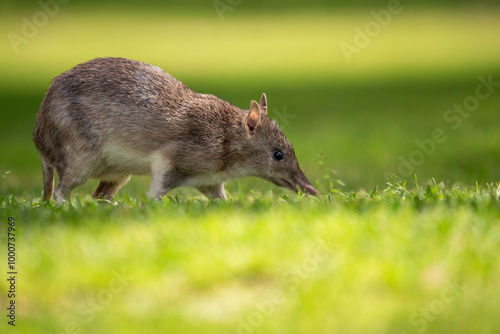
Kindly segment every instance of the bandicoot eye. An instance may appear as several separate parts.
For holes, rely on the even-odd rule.
[[[273,156],[274,160],[279,161],[284,159],[284,154],[280,149],[273,151]]]

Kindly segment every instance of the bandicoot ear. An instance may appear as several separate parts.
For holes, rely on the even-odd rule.
[[[256,101],[252,100],[250,104],[250,109],[248,114],[246,118],[245,125],[246,130],[250,135],[254,135],[255,131],[261,120],[261,110],[259,105]]]
[[[267,98],[265,93],[263,93],[261,97],[261,100],[259,105],[263,114],[266,115],[267,115]]]

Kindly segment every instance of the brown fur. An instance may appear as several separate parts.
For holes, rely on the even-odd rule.
[[[91,177],[101,179],[100,183],[94,194],[96,198],[112,198],[121,186],[126,183],[131,175],[149,174],[153,177],[149,195],[157,198],[177,186],[194,186],[207,196],[226,198],[223,183],[230,179],[248,176],[257,176],[294,190],[298,187],[311,194],[317,194],[300,169],[292,147],[274,121],[267,117],[267,102],[264,94],[260,104],[252,100],[250,110],[245,111],[215,96],[196,93],[158,67],[137,61],[120,58],[99,58],[79,65],[55,78],[44,98],[37,116],[34,132],[34,141],[42,158],[44,177],[44,200],[50,200],[53,192],[54,168],[58,174],[60,181],[55,193],[56,201],[67,199],[74,188],[83,184]],[[273,160],[273,152],[281,148],[286,158],[280,161]]]

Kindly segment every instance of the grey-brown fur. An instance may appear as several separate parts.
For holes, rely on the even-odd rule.
[[[148,174],[153,176],[149,196],[158,198],[177,186],[193,186],[206,195],[226,199],[223,183],[231,179],[249,176],[257,176],[293,190],[300,188],[310,194],[318,194],[300,169],[292,146],[279,129],[276,123],[267,117],[267,101],[264,93],[260,103],[252,101],[250,110],[242,110],[216,96],[196,93],[158,67],[137,61],[120,58],[99,58],[79,65],[55,78],[44,98],[37,116],[34,132],[34,142],[41,156],[44,176],[44,200],[52,199],[54,184],[54,168],[58,174],[60,181],[54,195],[58,201],[67,199],[74,188],[85,183],[91,177],[101,179],[100,183],[94,194],[96,198],[109,198],[114,196],[120,187],[128,181],[131,175]],[[278,149],[283,151],[285,159],[278,161],[273,158],[273,152]]]

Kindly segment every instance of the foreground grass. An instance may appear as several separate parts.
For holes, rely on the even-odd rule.
[[[25,333],[107,333],[111,332],[186,333],[422,333],[490,333],[499,331],[500,270],[497,256],[500,244],[500,192],[498,183],[470,189],[449,188],[434,183],[409,190],[404,184],[394,183],[384,190],[346,193],[335,190],[321,199],[252,194],[249,198],[232,196],[228,202],[210,201],[200,198],[169,197],[150,203],[120,195],[117,205],[102,205],[87,198],[76,197],[70,204],[56,205],[8,196],[0,198],[2,222],[0,248],[5,249],[7,217],[15,217],[19,268],[18,323]]]

